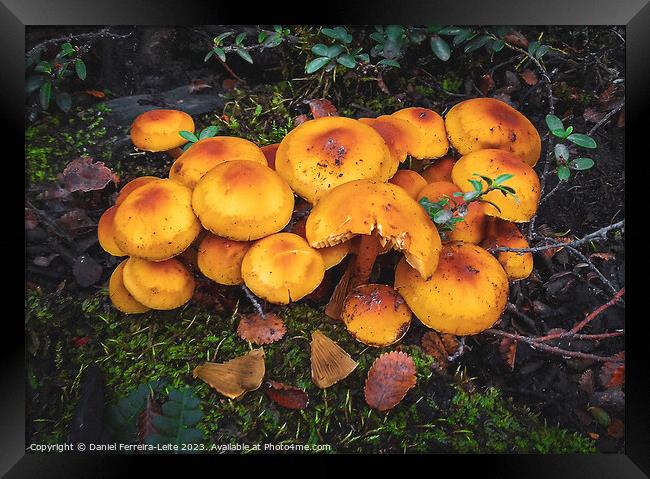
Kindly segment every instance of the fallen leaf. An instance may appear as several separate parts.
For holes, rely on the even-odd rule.
[[[619,387],[625,384],[625,363],[610,362],[606,362],[601,367],[599,375],[599,379],[602,386],[609,389]],[[625,352],[624,351],[615,355],[616,358],[625,360]]]
[[[602,105],[604,105],[610,102],[614,93],[615,93],[617,88],[615,84],[611,83],[604,91],[599,94],[597,98],[598,102]]]
[[[304,114],[301,114],[294,118],[294,124],[297,126],[309,120],[308,116]]]
[[[445,369],[448,365],[448,354],[440,335],[435,331],[428,331],[421,337],[421,346],[425,353],[432,357],[435,361],[436,369],[440,371]]]
[[[588,410],[594,419],[600,424],[604,427],[608,427],[611,423],[611,418],[609,414],[603,409],[597,406],[590,406]]]
[[[506,42],[514,46],[517,46],[524,49],[528,48],[528,41],[526,37],[520,32],[516,30],[514,30],[509,33],[503,37]]]
[[[440,335],[440,336],[443,343],[446,351],[449,356],[453,356],[457,352],[461,346],[461,344],[457,336],[452,334],[444,333]]]
[[[618,418],[613,418],[611,424],[607,428],[607,432],[609,436],[616,439],[620,439],[624,437],[624,431],[625,427],[623,421]]]
[[[583,118],[587,121],[594,123],[596,123],[602,119],[605,115],[605,113],[592,108],[586,108],[583,113]]]
[[[600,436],[600,435],[594,432],[588,432],[588,434],[593,440],[597,440]]]
[[[345,378],[357,367],[358,363],[351,358],[348,353],[332,340],[318,330],[312,332],[311,351],[311,370],[312,380],[319,388],[323,389],[329,387]]]
[[[39,222],[38,218],[35,212],[32,210],[25,208],[25,230],[32,230],[38,226]]]
[[[563,249],[563,246],[559,246],[555,248],[551,248],[544,250],[540,252],[546,257],[550,259]],[[574,240],[568,237],[561,236],[556,238],[555,239],[556,242],[565,243],[570,243]]]
[[[517,342],[513,339],[508,337],[504,337],[500,342],[499,347],[499,352],[503,360],[507,364],[511,371],[514,371],[515,362],[517,347]]]
[[[231,90],[237,85],[238,81],[235,79],[229,78],[227,78],[222,81],[222,88],[226,90]]]
[[[198,79],[195,80],[192,80],[192,81],[188,88],[190,94],[192,94],[203,91],[203,90],[212,88],[213,87],[202,80]]]
[[[66,213],[60,217],[57,221],[62,228],[73,238],[90,232],[96,229],[97,225],[86,213],[84,210],[76,209]]]
[[[76,158],[68,164],[58,178],[63,185],[65,190],[69,192],[79,191],[86,192],[98,190],[102,190],[111,182],[118,183],[118,179],[109,168],[105,166],[103,162],[96,162],[90,157]]]
[[[93,90],[85,90],[83,93],[87,95],[92,96],[99,99],[104,99],[106,96],[104,92],[103,91]]]
[[[243,339],[259,345],[269,344],[279,340],[284,336],[287,330],[283,321],[278,315],[271,313],[265,314],[263,318],[259,313],[253,313],[242,316],[237,329],[238,336]]]
[[[147,437],[152,434],[159,433],[153,423],[155,418],[161,415],[162,411],[160,404],[155,399],[151,391],[147,398],[144,408],[137,418],[137,435],[139,444],[144,444]]]
[[[103,272],[103,268],[91,257],[87,255],[80,255],[74,260],[73,267],[73,274],[78,284],[83,287],[88,287],[98,282]]]
[[[303,390],[299,388],[272,381],[267,381],[265,391],[272,401],[281,406],[290,409],[304,409],[307,407],[309,400],[307,393]]]
[[[327,116],[339,116],[336,108],[329,100],[325,99],[313,99],[304,101],[309,105],[311,113],[314,119]]]
[[[606,261],[608,261],[616,259],[616,255],[613,253],[594,253],[589,256],[590,260],[591,259],[597,258]]]
[[[590,395],[594,393],[594,374],[592,369],[587,369],[581,376],[578,383],[579,389]]]
[[[409,390],[416,386],[416,369],[412,358],[407,353],[394,351],[389,353],[385,353],[376,359],[369,371],[365,384],[364,392],[366,403],[372,408],[385,412],[399,404]]]
[[[536,85],[538,83],[538,79],[536,74],[531,70],[529,69],[525,69],[520,75],[523,80],[527,85],[532,86]]]
[[[193,371],[193,377],[201,379],[223,395],[232,399],[240,397],[247,392],[256,390],[261,386],[265,372],[264,353],[263,349],[259,348],[251,351],[245,355],[230,360],[223,363],[206,362],[202,365],[196,367]]]
[[[492,91],[495,87],[495,83],[491,74],[487,73],[480,77],[479,82],[479,88],[483,95],[487,95],[488,92]]]

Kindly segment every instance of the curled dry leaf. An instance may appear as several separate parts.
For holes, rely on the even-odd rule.
[[[284,336],[287,330],[283,321],[278,315],[271,313],[265,314],[263,318],[259,313],[253,313],[242,316],[237,329],[238,335],[243,339],[259,345],[269,344],[279,340]]]
[[[395,352],[386,353],[377,358],[370,369],[365,384],[364,393],[366,402],[370,407],[381,411],[385,411],[393,408],[403,399],[408,391],[416,385],[416,369],[412,358],[407,353],[394,351]]]
[[[117,184],[119,180],[109,168],[105,166],[103,162],[95,162],[91,157],[78,158],[70,162],[58,178],[68,192],[80,191],[86,192],[104,189],[111,181]]]
[[[273,402],[283,407],[291,409],[304,409],[307,407],[309,400],[307,393],[303,390],[297,387],[283,384],[278,382],[271,381],[267,381],[265,392]]]
[[[434,358],[436,369],[439,371],[445,369],[448,365],[448,354],[444,344],[439,334],[435,331],[428,331],[421,337],[421,346],[425,353],[426,353]]]
[[[193,378],[199,378],[223,395],[232,399],[238,398],[247,392],[256,390],[261,386],[265,372],[264,353],[263,349],[259,348],[244,355],[222,363],[218,363],[206,362],[202,365],[196,367],[193,371]]]
[[[544,256],[550,259],[563,249],[564,248],[560,246],[556,248],[551,248],[544,250],[543,249],[540,253]],[[570,243],[573,241],[571,238],[562,236],[560,237],[555,238],[555,241],[563,243]]]
[[[339,116],[336,108],[329,100],[325,99],[312,99],[304,101],[309,105],[311,113],[314,119],[327,116]]]
[[[514,370],[516,356],[517,346],[517,342],[513,339],[508,337],[504,337],[500,342],[499,347],[499,352],[503,360],[507,364],[511,371]]]
[[[587,369],[581,376],[578,383],[579,389],[590,395],[594,393],[594,374],[592,369]]]
[[[337,344],[318,330],[312,332],[311,351],[311,370],[312,380],[316,386],[322,389],[329,387],[345,378],[357,367],[358,363],[351,358],[350,355]]]

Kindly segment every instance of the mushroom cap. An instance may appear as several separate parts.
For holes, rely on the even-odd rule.
[[[424,209],[399,186],[372,180],[358,180],[338,186],[333,189],[314,206],[307,220],[306,233],[309,244],[317,248],[331,246],[347,240],[358,234],[371,235],[376,228],[382,246],[391,245],[405,254],[408,262],[416,268],[423,277],[428,278],[435,271],[441,246],[441,241],[437,230]]]
[[[464,192],[472,191],[473,187],[468,180],[473,179],[482,181],[484,191],[488,186],[476,173],[493,179],[502,174],[513,174],[514,176],[501,184],[515,189],[516,198],[510,195],[506,196],[499,191],[493,191],[481,197],[497,205],[501,211],[491,205],[486,204],[485,213],[490,216],[495,216],[512,222],[527,222],[533,217],[537,209],[540,198],[541,187],[538,175],[529,165],[521,161],[517,156],[504,150],[492,149],[486,149],[470,153],[460,158],[456,163],[452,171],[452,181]]]
[[[188,131],[194,134],[195,126],[192,117],[186,113],[178,110],[157,109],[145,112],[136,117],[131,127],[131,140],[136,147],[142,150],[154,152],[165,151],[181,146],[187,142],[179,133],[181,131]]]
[[[275,168],[297,194],[313,204],[329,190],[339,185],[355,180],[365,178],[387,181],[395,170],[390,151],[380,134],[371,127],[354,119],[339,117],[322,117],[304,122],[287,134],[281,142],[276,154]]]
[[[383,115],[376,118],[360,118],[359,121],[370,126],[378,132],[382,137],[390,150],[395,169],[399,163],[404,162],[412,149],[417,150],[418,145],[422,142],[422,137],[417,128],[404,119],[389,115]]]
[[[487,235],[481,246],[486,249],[501,247],[516,248],[529,248],[529,243],[514,223],[501,220],[497,218],[491,218],[487,226]],[[529,277],[533,270],[533,253],[500,252],[495,255],[497,259],[504,269],[510,281],[524,279]]]
[[[135,300],[150,308],[158,310],[169,310],[177,308],[188,302],[192,297],[195,286],[195,281],[183,264],[175,258],[156,262],[132,257],[127,260],[123,272],[123,281],[125,287]]]
[[[451,172],[456,161],[455,157],[448,155],[436,160],[426,167],[426,168],[422,173],[423,178],[429,183],[440,181],[446,181],[451,182]]]
[[[169,178],[179,182],[192,189],[205,174],[221,163],[234,160],[247,160],[267,165],[267,160],[262,150],[252,142],[241,138],[225,136],[202,139],[195,143],[174,162],[169,173]]]
[[[351,241],[346,241],[333,246],[322,248],[316,250],[322,257],[326,271],[327,270],[337,265],[350,253],[352,248]],[[291,230],[291,232],[298,235],[306,240],[306,224],[307,218],[302,218],[296,222]]]
[[[412,170],[406,169],[402,169],[397,171],[393,177],[387,181],[390,183],[399,186],[405,190],[412,198],[416,199],[420,191],[427,185],[427,181],[418,173]]]
[[[235,241],[210,234],[207,234],[198,247],[197,262],[199,270],[207,277],[217,283],[225,285],[238,285],[243,283],[241,272],[241,267],[244,255],[253,243],[246,241]]]
[[[103,250],[114,256],[126,256],[125,252],[121,250],[115,241],[114,234],[114,218],[117,210],[117,206],[110,207],[103,213],[98,222],[98,231],[97,229],[99,243]]]
[[[275,161],[277,150],[280,144],[281,143],[276,143],[260,147],[267,161],[269,167],[275,170]]]
[[[150,308],[138,302],[128,291],[125,287],[123,281],[123,270],[128,259],[126,259],[117,266],[111,275],[108,288],[109,293],[109,297],[114,307],[125,314],[134,314],[143,313],[150,310]]]
[[[395,274],[395,287],[421,322],[436,331],[458,335],[470,335],[479,333],[492,326],[499,318],[507,304],[509,288],[508,279],[505,272],[497,260],[485,250],[476,245],[460,242],[456,242],[443,245],[439,265],[432,277],[426,282],[403,260],[399,261]]]
[[[345,300],[341,317],[351,335],[357,340],[369,346],[381,347],[391,345],[398,341],[405,335],[409,328],[411,320],[411,311],[403,299],[392,287],[381,284],[364,284],[356,287],[351,290]]]
[[[120,205],[134,190],[151,182],[157,180],[162,179],[154,176],[142,176],[134,179],[129,182],[122,187],[117,197],[115,202],[115,206]]]
[[[450,140],[455,149],[462,155],[484,149],[501,149],[511,152],[530,166],[534,166],[540,158],[541,148],[541,140],[538,132],[534,126],[525,116],[505,102],[492,98],[474,98],[458,103],[449,110],[445,118],[445,123]]]
[[[229,239],[240,241],[256,240],[282,230],[289,222],[292,216],[294,203],[294,195],[287,183],[274,171],[265,164],[243,160],[234,160],[221,163],[208,172],[197,184],[192,195],[192,207],[204,227],[216,235]]]
[[[481,202],[471,202],[467,207],[467,211],[463,221],[456,223],[453,230],[449,232],[444,232],[448,241],[462,241],[475,244],[479,243],[485,238],[487,222],[488,218],[485,213],[486,204]],[[438,202],[444,197],[449,198],[449,207],[454,207],[466,204],[462,196],[454,196],[454,193],[461,192],[461,188],[450,182],[441,181],[427,184],[419,193],[417,199],[419,200],[426,197],[430,202]]]
[[[446,154],[449,149],[449,142],[443,118],[437,113],[429,109],[420,107],[409,107],[397,111],[390,115],[405,120],[418,129],[420,140],[412,145],[409,152],[414,158],[421,159],[439,158]]]
[[[246,285],[256,296],[275,304],[287,304],[293,301],[297,301],[315,290],[323,280],[325,269],[322,257],[317,251],[310,247],[304,239],[294,233],[276,233],[255,242],[245,255],[242,264],[242,276]]]
[[[160,179],[147,184],[136,189],[120,204],[114,217],[114,238],[119,248],[130,256],[155,261],[166,260],[181,253],[195,240],[201,230],[201,225],[191,209],[191,189],[173,181]]]

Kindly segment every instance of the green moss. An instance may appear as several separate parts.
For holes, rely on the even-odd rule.
[[[366,375],[375,358],[389,349],[368,348],[352,339],[341,324],[326,317],[321,310],[304,303],[290,305],[276,310],[287,325],[287,334],[281,341],[265,346],[267,378],[304,388],[310,397],[309,407],[301,411],[288,410],[275,405],[261,390],[252,392],[237,400],[228,400],[192,376],[192,369],[205,361],[224,361],[249,351],[251,346],[236,335],[237,317],[210,313],[202,306],[192,305],[177,311],[128,316],[117,313],[110,305],[105,290],[81,300],[64,295],[45,295],[30,291],[26,300],[30,381],[32,420],[36,419],[33,442],[55,442],[67,436],[70,421],[77,399],[79,369],[95,361],[105,373],[107,401],[113,402],[141,384],[161,378],[167,379],[171,387],[189,385],[200,399],[204,417],[198,426],[205,434],[207,443],[329,444],[332,451],[347,452],[405,451],[492,452],[584,452],[594,450],[590,440],[544,424],[528,410],[511,404],[494,389],[483,392],[470,392],[458,381],[432,374],[432,359],[416,346],[401,346],[415,361],[418,379],[417,385],[396,408],[386,413],[371,410],[365,403],[363,392]],[[310,336],[316,328],[336,341],[360,363],[357,369],[345,380],[324,391],[314,387],[310,375]],[[92,336],[90,343],[78,348],[70,347],[72,336]],[[55,370],[47,369],[50,361],[57,364]]]

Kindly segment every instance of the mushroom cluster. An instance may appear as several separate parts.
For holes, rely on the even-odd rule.
[[[408,330],[413,314],[426,326],[439,332],[460,335],[476,334],[494,325],[506,307],[510,281],[529,277],[533,266],[531,253],[500,252],[493,256],[488,250],[499,247],[526,248],[528,244],[516,225],[534,217],[540,198],[540,181],[533,168],[541,153],[540,135],[530,121],[509,105],[493,98],[477,98],[458,103],[443,117],[430,109],[413,107],[375,118],[320,117],[298,125],[278,144],[260,147],[245,139],[223,136],[201,139],[179,153],[184,140],[179,131],[194,131],[193,119],[181,111],[153,110],[140,115],[133,123],[130,136],[137,149],[170,153],[175,159],[167,178],[140,177],[125,185],[98,224],[99,244],[111,255],[128,257],[114,270],[109,283],[110,298],[117,309],[127,314],[178,308],[192,298],[196,280],[186,265],[192,248],[197,251],[193,263],[204,276],[221,285],[245,285],[257,298],[280,305],[300,300],[319,288],[327,271],[348,258],[325,313],[342,322],[355,339],[369,346],[384,347],[399,341]],[[377,257],[392,250],[399,252],[393,285],[372,283],[371,277]],[[420,201],[444,202],[459,218],[451,231],[440,230]],[[511,195],[490,187],[490,179],[499,177]],[[483,196],[472,195],[480,184]]]

